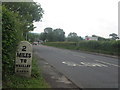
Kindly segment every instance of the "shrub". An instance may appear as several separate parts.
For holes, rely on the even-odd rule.
[[[2,9],[2,58],[3,72],[4,76],[3,74],[4,77],[5,73],[13,73],[14,71],[15,54],[16,50],[16,46],[20,40],[21,41],[23,39],[22,36],[22,30],[20,30],[22,26],[22,24],[18,18],[17,19],[18,15],[10,11],[3,6]]]

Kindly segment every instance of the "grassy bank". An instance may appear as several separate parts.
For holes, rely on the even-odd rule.
[[[7,80],[8,81],[3,81],[3,88],[50,88],[50,84],[49,86],[42,76],[40,72],[40,70],[37,65],[36,63],[36,59],[34,57],[32,65],[32,71],[31,78],[20,77],[15,75],[8,75],[6,76]]]
[[[45,45],[57,47],[62,48],[74,50],[78,50],[87,51],[93,52],[106,54],[115,55],[120,55],[120,51],[119,53],[120,49],[120,41],[83,41],[79,42],[46,42]]]

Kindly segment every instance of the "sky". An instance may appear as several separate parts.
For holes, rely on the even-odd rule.
[[[109,34],[114,33],[118,34],[118,1],[120,0],[33,0],[36,2],[40,3],[42,8],[43,8],[44,12],[42,20],[42,22],[36,22],[34,23],[35,27],[38,27],[32,32],[36,33],[40,33],[45,31],[43,30],[47,27],[50,27],[54,29],[59,28],[63,29],[65,33],[66,37],[70,32],[75,32],[79,36],[85,37],[86,35],[91,36],[91,35],[95,35],[107,38],[109,38]]]

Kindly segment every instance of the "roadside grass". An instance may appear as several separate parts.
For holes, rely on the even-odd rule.
[[[7,80],[8,81],[3,82],[3,88],[51,88],[49,84],[45,81],[40,72],[41,72],[36,63],[37,62],[35,58],[35,56],[32,61],[32,73],[30,78],[22,77],[14,75],[8,75],[6,76]]]

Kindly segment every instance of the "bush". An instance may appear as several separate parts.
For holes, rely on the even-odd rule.
[[[3,72],[4,76],[3,74],[4,77],[5,73],[13,73],[14,71],[15,53],[16,55],[16,47],[20,40],[21,41],[23,39],[22,36],[22,30],[19,29],[22,27],[22,23],[20,21],[17,17],[18,17],[18,15],[10,11],[3,6],[2,9],[2,17],[3,15],[2,20],[2,58]]]

